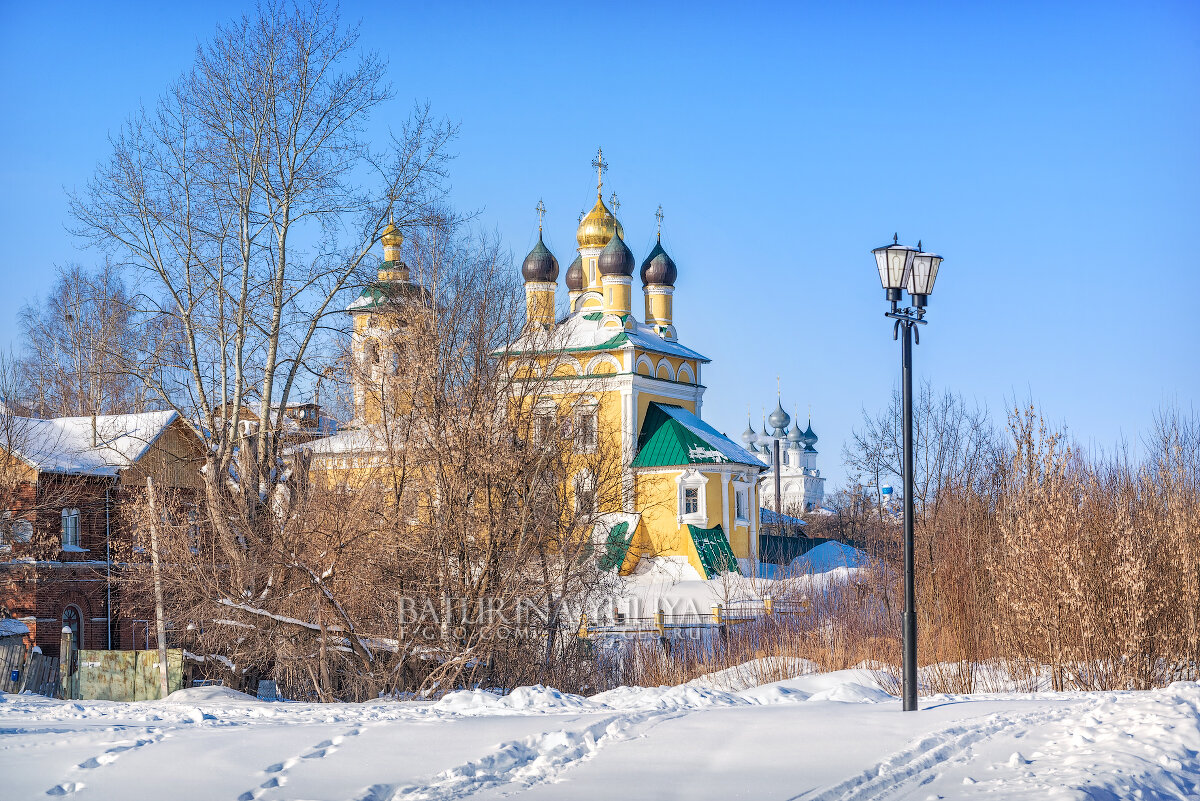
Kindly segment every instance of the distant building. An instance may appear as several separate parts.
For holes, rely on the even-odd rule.
[[[810,416],[806,430],[800,431],[798,422],[789,430],[793,421],[777,400],[777,408],[762,422],[763,432],[756,432],[748,419],[747,428],[742,435],[742,441],[749,450],[753,451],[768,468],[759,478],[760,497],[764,508],[788,514],[803,514],[820,509],[825,495],[824,487],[825,481],[816,465],[818,452],[815,448],[818,438],[812,429]],[[781,509],[775,510],[775,476],[773,460],[773,444],[777,440],[780,445]]]
[[[154,628],[150,615],[120,606],[120,585],[112,580],[114,557],[136,534],[136,524],[122,513],[123,501],[145,488],[148,476],[162,489],[202,493],[200,466],[203,461],[203,444],[175,412],[160,411],[137,414],[42,419],[0,414],[0,617],[18,621],[29,628],[29,637],[47,654],[57,654],[62,628],[70,628],[81,648],[149,648]]]

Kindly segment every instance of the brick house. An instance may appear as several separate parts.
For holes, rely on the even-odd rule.
[[[202,495],[203,443],[174,411],[135,414],[43,419],[0,415],[0,618],[14,618],[28,625],[30,636],[47,654],[57,654],[62,627],[74,629],[82,648],[144,649],[153,645],[153,616],[130,603],[122,604],[116,554],[129,552],[138,528],[128,514],[129,502],[144,490],[148,476],[161,488]]]

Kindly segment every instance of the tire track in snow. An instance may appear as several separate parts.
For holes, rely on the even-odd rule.
[[[946,765],[970,762],[974,745],[1000,734],[1005,734],[1021,727],[1035,727],[1064,717],[1061,709],[1043,710],[1023,713],[997,713],[983,718],[963,720],[939,730],[923,734],[899,751],[892,753],[865,771],[817,794],[797,796],[793,801],[804,798],[814,801],[866,801],[904,794],[913,786],[919,786],[934,780]]]
[[[238,801],[256,801],[269,791],[286,786],[291,769],[308,761],[323,759],[338,751],[348,737],[357,737],[366,731],[365,726],[358,726],[331,738],[323,740],[302,753],[271,765],[261,771],[266,777],[262,783],[238,796]]]
[[[520,789],[557,780],[565,771],[592,758],[607,745],[644,736],[650,729],[664,722],[682,717],[698,710],[690,709],[610,715],[580,729],[557,729],[502,743],[478,759],[441,772],[424,785],[373,785],[355,797],[354,801],[449,801],[465,798],[483,790],[503,785],[513,785]]]

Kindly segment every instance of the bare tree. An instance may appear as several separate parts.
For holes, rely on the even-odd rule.
[[[148,296],[166,299],[152,312],[168,320],[173,340],[161,363],[142,365],[160,400],[178,410],[206,442],[205,510],[220,555],[228,597],[261,600],[275,592],[270,573],[257,568],[258,556],[274,549],[280,530],[277,503],[295,474],[281,460],[283,409],[326,366],[321,362],[348,290],[361,284],[364,261],[390,219],[402,230],[436,219],[452,126],[435,120],[427,107],[418,109],[382,152],[373,151],[362,138],[367,119],[391,94],[383,81],[384,65],[372,54],[359,51],[357,30],[342,27],[335,12],[317,3],[267,3],[255,13],[218,28],[212,39],[198,50],[192,68],[170,87],[153,109],[137,113],[113,141],[113,154],[73,203],[78,231],[139,272]]]
[[[24,350],[16,365],[23,399],[30,411],[44,417],[142,412],[155,400],[140,373],[141,365],[154,359],[163,340],[161,327],[139,317],[135,302],[113,264],[107,263],[91,271],[78,265],[56,268],[57,278],[47,298],[24,306],[20,314]]]
[[[415,283],[387,287],[389,300],[372,308],[374,348],[360,348],[342,362],[347,372],[330,380],[358,388],[365,419],[333,440],[292,448],[288,468],[294,477],[273,500],[271,535],[249,545],[256,596],[238,594],[219,547],[193,531],[179,497],[161,527],[171,618],[192,623],[185,636],[187,649],[228,670],[232,680],[272,674],[294,697],[371,698],[382,692],[431,692],[464,685],[510,686],[553,678],[560,686],[586,686],[591,662],[571,654],[579,613],[590,596],[618,580],[603,542],[605,510],[619,508],[626,477],[621,455],[608,453],[592,422],[585,424],[586,400],[544,401],[557,390],[543,370],[529,380],[540,351],[559,346],[551,331],[527,354],[512,353],[506,345],[521,333],[525,318],[517,274],[493,242],[479,242],[445,224],[415,231],[410,243]],[[149,573],[132,572],[130,598],[149,595]]]
[[[948,390],[937,394],[926,380],[918,387],[914,401],[914,498],[918,515],[936,514],[936,505],[947,490],[956,487],[973,487],[986,476],[999,453],[999,439],[986,409],[969,406],[962,397]],[[898,482],[902,473],[903,442],[902,421],[902,397],[899,388],[894,388],[888,408],[874,414],[863,410],[863,426],[853,431],[851,440],[844,448],[843,457],[847,468],[872,481],[875,491],[886,481]]]

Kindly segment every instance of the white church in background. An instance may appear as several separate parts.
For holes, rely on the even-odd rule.
[[[818,439],[812,429],[810,417],[806,431],[801,431],[797,420],[789,431],[792,419],[782,407],[781,402],[777,402],[777,407],[769,416],[764,416],[762,433],[756,432],[748,419],[742,439],[748,450],[756,454],[769,468],[759,476],[759,491],[761,506],[774,511],[775,501],[775,479],[773,459],[773,442],[778,441],[780,445],[781,504],[783,513],[806,513],[820,509],[823,503],[825,479],[816,466],[817,451],[814,447]]]

